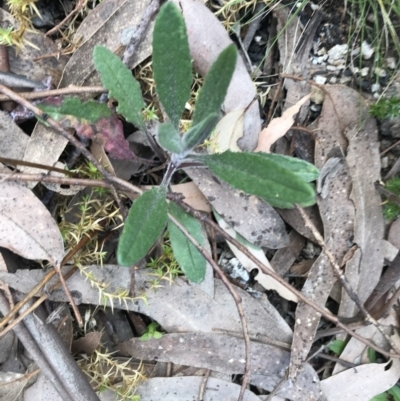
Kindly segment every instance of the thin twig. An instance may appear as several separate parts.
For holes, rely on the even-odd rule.
[[[236,247],[248,257],[251,261],[255,263],[260,270],[273,278],[298,297],[299,300],[310,306],[325,318],[339,327],[344,331],[369,347],[374,349],[383,355],[391,358],[393,357],[400,358],[400,354],[388,352],[384,349],[374,344],[349,328],[344,324],[334,315],[326,309],[316,304],[309,299],[302,293],[294,288],[275,272],[269,269],[265,266],[244,246],[234,238],[228,234],[205,214],[192,208],[175,195],[173,194],[167,195],[168,199],[176,203],[184,209],[188,213],[197,219],[213,227],[216,232],[221,235],[229,242]]]
[[[67,86],[69,87],[51,90],[47,90],[35,92],[19,92],[19,95],[23,98],[27,100],[33,100],[40,99],[48,97],[63,96],[61,95],[79,94],[92,93],[96,94],[103,93],[108,93],[108,90],[100,86],[86,87],[80,87],[73,85]],[[9,97],[5,95],[0,95],[0,102],[9,100]]]
[[[390,337],[385,334],[380,323],[376,321],[366,309],[361,301],[353,289],[350,285],[345,275],[344,275],[333,254],[328,248],[323,238],[315,226],[307,215],[302,208],[298,205],[296,205],[296,208],[299,212],[304,222],[305,226],[311,230],[317,242],[327,257],[333,269],[334,273],[341,283],[343,287],[350,297],[360,310],[364,317],[366,321],[370,323],[376,327],[376,328],[387,341],[396,352],[399,352],[396,346],[390,338]]]
[[[83,320],[79,310],[66,283],[63,275],[61,269],[61,265],[57,265],[59,266],[55,266],[55,270],[57,271],[61,285],[62,286],[65,293],[74,313],[74,315],[79,326],[81,329],[83,326]]]
[[[150,4],[147,7],[144,13],[141,18],[140,22],[130,39],[130,42],[126,48],[123,56],[122,61],[126,66],[129,66],[133,57],[137,51],[137,49],[142,40],[145,33],[148,28],[150,23],[154,16],[157,12],[160,6],[160,0],[152,0]]]
[[[46,275],[40,282],[36,284],[34,288],[20,301],[19,301],[17,305],[13,306],[9,313],[1,320],[0,325],[0,329],[6,325],[18,312],[21,308],[41,290],[50,280],[56,273],[55,269],[51,269]],[[61,266],[68,262],[72,257],[88,243],[93,237],[97,233],[93,231],[84,236],[74,248],[69,251],[62,261]],[[0,337],[6,333],[4,331],[0,332]]]
[[[2,331],[0,333],[0,338],[6,334],[11,330],[26,317],[40,306],[49,296],[45,293],[44,293],[30,306],[14,320]],[[6,317],[13,316],[12,312],[17,308],[20,309],[32,298],[31,296],[28,300],[28,296],[27,296],[17,304],[15,308],[6,315]],[[79,268],[75,266],[66,273],[64,279],[67,279],[73,275]],[[61,285],[61,281],[58,281],[50,290],[51,293],[53,291]],[[46,275],[37,286],[43,283],[44,280],[48,281],[48,275]],[[53,268],[54,274],[57,272]],[[28,295],[29,295],[33,292],[31,291]],[[20,303],[24,303],[21,306]],[[3,321],[1,323],[3,326]]]
[[[103,180],[82,179],[56,176],[41,174],[15,173],[11,172],[9,173],[0,173],[0,181],[9,180],[13,181],[34,182],[38,182],[53,183],[63,185],[72,185],[90,187],[94,187],[109,188],[112,186]]]
[[[85,0],[78,0],[76,5],[74,9],[59,23],[47,32],[46,32],[45,36],[47,36],[51,35],[56,32],[76,13],[83,7],[84,1]]]
[[[210,376],[210,369],[207,369],[205,374],[202,380],[201,386],[200,386],[198,399],[199,401],[203,401],[204,400],[204,396],[206,389],[207,384],[209,376]]]
[[[247,384],[249,380],[251,372],[251,350],[249,333],[248,332],[247,319],[245,315],[241,298],[223,272],[220,268],[217,263],[215,263],[212,257],[184,227],[169,213],[168,217],[189,240],[203,256],[212,267],[217,274],[228,289],[235,301],[241,321],[245,346],[246,361],[245,370],[242,381],[241,390],[237,401],[242,401],[243,399]]]

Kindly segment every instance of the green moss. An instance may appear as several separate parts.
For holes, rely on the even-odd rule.
[[[400,206],[394,203],[389,200],[386,201],[388,202],[384,204],[383,212],[386,220],[392,220],[397,219],[400,215]],[[387,190],[398,196],[400,196],[400,177],[394,177],[386,182],[385,187]]]
[[[388,99],[382,99],[380,100],[370,107],[370,113],[378,119],[381,120],[385,118],[392,118],[400,116],[400,98],[394,97]]]

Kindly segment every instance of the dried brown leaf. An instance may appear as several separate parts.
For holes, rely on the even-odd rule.
[[[400,376],[400,360],[394,359],[386,364],[367,364],[359,366],[355,369],[350,369],[332,376],[329,378],[321,381],[321,388],[324,395],[328,401],[369,401],[375,396],[384,392],[394,386],[397,382]]]
[[[171,188],[173,192],[181,193],[184,197],[185,204],[186,203],[197,210],[200,210],[209,213],[212,211],[211,205],[203,194],[196,185],[193,181],[191,182],[181,184],[171,185]]]
[[[185,377],[162,377],[154,378],[144,381],[137,390],[137,394],[144,400],[161,401],[185,401],[189,399],[196,400],[204,378],[193,376],[187,376]],[[237,400],[240,390],[240,386],[236,384],[210,377],[208,378],[204,395],[204,401],[220,400],[229,401]],[[259,401],[259,398],[247,389],[244,394],[243,401]]]
[[[58,226],[49,212],[36,196],[27,188],[14,182],[4,181],[0,183],[0,190],[1,194],[0,201],[0,245],[28,259],[35,259],[48,260],[55,266],[59,265],[64,255],[64,244]]]
[[[280,138],[284,136],[290,129],[294,123],[294,119],[297,114],[306,101],[310,99],[310,95],[307,95],[302,98],[294,105],[285,110],[281,117],[274,118],[268,125],[268,126],[261,131],[259,135],[257,149],[256,147],[255,152],[264,152],[269,153],[272,145]]]
[[[119,351],[124,355],[128,355],[135,358],[149,360],[157,359],[158,361],[169,362],[176,364],[208,368],[219,372],[231,374],[243,374],[245,367],[245,347],[242,339],[225,335],[209,333],[178,333],[165,335],[161,339],[142,342],[137,338],[133,338],[120,344]],[[264,344],[257,342],[251,342],[251,372],[250,383],[253,382],[253,374],[256,378],[257,384],[260,385],[260,377],[265,378],[260,387],[270,391],[278,384],[288,367],[290,356],[289,352],[268,344]],[[293,400],[315,399],[319,399],[319,384],[317,379],[303,387],[292,383],[288,381],[284,381],[277,394]],[[300,374],[298,383],[304,383],[305,379],[314,370],[307,363],[303,373]]]
[[[324,199],[318,196],[317,201],[324,226],[324,239],[327,246],[340,264],[349,247],[348,243],[353,233],[353,226],[355,213],[353,202],[349,199],[352,186],[348,165],[344,164],[342,169],[329,182],[329,195]],[[315,161],[316,166],[321,169],[328,159],[340,151],[347,152],[347,140],[342,131],[359,119],[359,105],[357,101],[351,102],[347,92],[348,88],[331,86],[328,89],[330,96],[326,96],[318,123],[318,137],[316,142]],[[296,318],[290,372],[290,377],[295,377],[306,358],[311,347],[316,329],[319,323],[320,315],[307,305],[299,303],[296,312]],[[321,254],[318,258],[309,272],[308,277],[302,289],[302,293],[320,306],[324,306],[334,283],[334,277],[332,268],[325,254]]]
[[[99,345],[101,340],[102,334],[101,332],[95,331],[97,332],[92,332],[88,333],[83,337],[78,339],[78,340],[73,341],[71,349],[73,353],[84,353],[89,356],[90,355],[94,352]]]
[[[167,282],[160,282],[163,286],[155,291],[147,291],[146,295],[148,303],[138,300],[127,301],[127,305],[115,301],[114,307],[142,313],[153,318],[168,332],[178,332],[182,331],[191,332],[197,331],[204,332],[211,332],[215,329],[226,330],[242,333],[242,329],[239,316],[231,295],[224,285],[220,280],[214,279],[214,298],[197,287],[178,278],[172,286]],[[267,300],[262,304],[240,288],[235,288],[242,298],[244,310],[248,321],[249,331],[253,336],[260,332],[274,339],[290,343],[292,334],[288,325],[285,321]],[[106,265],[102,268],[98,266],[90,266],[86,269],[97,281],[109,283],[107,292],[111,293],[123,290],[130,291],[132,269],[115,265]],[[44,272],[37,270],[31,271],[19,270],[14,274],[0,271],[0,278],[11,287],[26,293],[44,276]],[[97,290],[79,274],[75,274],[68,281],[68,288],[77,295],[77,298],[81,297],[81,302],[96,305],[102,304]],[[134,288],[133,293],[138,296],[144,294],[150,283],[156,278],[143,270],[136,270],[134,276]],[[64,292],[60,289],[54,291],[49,295],[49,299],[64,303],[67,299]],[[49,283],[49,287],[56,282],[56,278]]]

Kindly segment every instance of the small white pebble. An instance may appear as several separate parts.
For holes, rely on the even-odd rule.
[[[339,69],[335,66],[331,65],[327,65],[326,69],[329,71],[336,71]]]
[[[388,166],[389,160],[387,156],[383,157],[381,159],[381,168],[386,169]]]
[[[342,44],[344,45],[336,45],[331,48],[328,52],[329,57],[328,62],[332,64],[336,60],[343,59],[346,54],[347,54],[348,50],[348,45],[346,44]]]
[[[332,84],[336,84],[337,82],[337,77],[333,76],[331,77],[329,82]]]
[[[374,71],[376,75],[378,75],[380,77],[386,77],[387,73],[384,69],[377,67],[376,67]]]
[[[387,67],[392,70],[396,68],[396,61],[394,57],[388,57],[386,60]]]
[[[341,77],[339,82],[341,83],[339,84],[345,84],[351,81],[352,78],[348,76],[343,76],[344,77]]]
[[[374,93],[378,91],[381,87],[382,86],[378,83],[375,83],[371,85],[371,92]]]
[[[327,79],[325,76],[320,75],[316,75],[315,77],[314,75],[314,80],[317,84],[322,85],[324,85],[326,83]]]
[[[361,53],[364,59],[367,60],[371,58],[374,52],[374,48],[366,41],[363,41],[361,47]]]
[[[365,77],[366,76],[368,75],[369,71],[369,67],[366,67],[362,68],[360,72],[361,72],[361,76]]]

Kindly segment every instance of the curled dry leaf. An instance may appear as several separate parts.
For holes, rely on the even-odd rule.
[[[208,147],[209,153],[221,153],[227,150],[234,152],[240,152],[241,150],[237,144],[238,140],[243,136],[243,131],[244,117],[245,109],[239,109],[231,112],[227,114],[220,120],[215,128],[213,133],[210,138],[210,144]]]
[[[0,156],[7,158],[17,159],[21,160],[23,158],[25,150],[29,140],[29,136],[25,133],[22,130],[11,118],[6,112],[0,110]]]
[[[203,3],[197,0],[173,0],[182,10],[184,19],[186,23],[190,50],[193,61],[193,67],[200,75],[205,76],[213,63],[221,52],[223,50],[232,43],[226,31],[219,20],[215,16]],[[222,107],[225,113],[229,113],[235,110],[242,109],[247,109],[244,120],[244,133],[243,137],[239,142],[239,147],[243,150],[247,150],[252,151],[256,146],[258,134],[261,128],[261,122],[258,103],[253,101],[256,96],[256,90],[241,58],[239,56],[234,73],[224,102]]]
[[[28,259],[35,259],[48,260],[55,266],[59,265],[64,255],[64,245],[60,232],[56,223],[50,213],[34,194],[27,188],[14,182],[4,181],[0,183],[0,191],[1,195],[0,200],[0,245]]]
[[[278,139],[282,137],[289,131],[292,126],[294,122],[294,118],[297,114],[303,105],[310,97],[310,95],[307,95],[302,98],[294,105],[289,108],[283,113],[281,117],[274,118],[267,127],[262,130],[259,135],[257,149],[256,147],[255,152],[259,152],[259,151],[268,153],[273,143],[275,143]]]
[[[396,384],[400,376],[400,360],[394,359],[385,364],[368,364],[359,366],[355,369],[349,369],[322,381],[321,386],[322,392],[328,401],[369,401],[375,396],[388,390]]]

